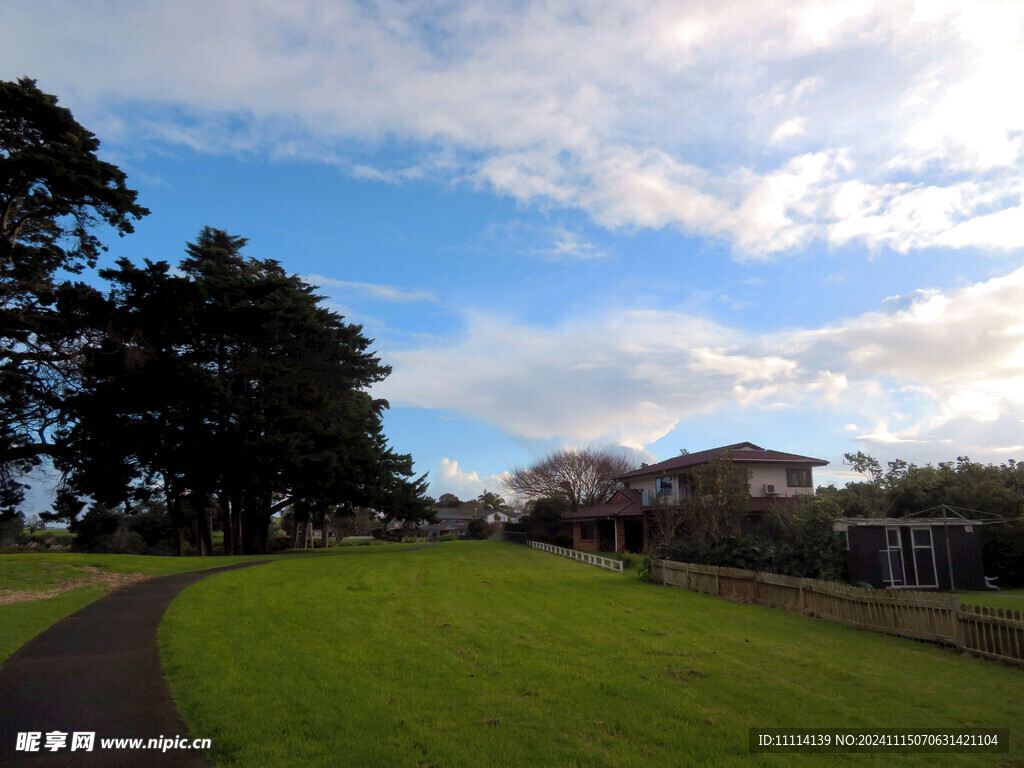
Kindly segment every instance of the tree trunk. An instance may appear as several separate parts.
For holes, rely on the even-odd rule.
[[[209,497],[204,494],[203,499],[203,507],[197,519],[199,530],[197,536],[197,540],[199,544],[200,555],[205,556],[212,556],[213,552],[212,531],[212,519],[209,508]]]
[[[219,507],[221,515],[221,522],[223,534],[223,543],[222,547],[224,556],[231,554],[231,533],[230,506],[226,492],[221,492],[217,497]]]

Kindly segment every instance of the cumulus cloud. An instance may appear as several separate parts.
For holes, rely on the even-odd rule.
[[[808,0],[780,3],[567,0],[520,4],[355,3],[330,0],[180,0],[176,3],[136,2],[129,9],[96,0],[82,0],[70,8],[54,0],[11,0],[0,35],[0,66],[9,78],[30,71],[92,125],[103,125],[112,140],[143,137],[212,152],[253,153],[337,162],[358,177],[392,183],[425,176],[477,184],[528,203],[583,209],[603,227],[670,227],[731,242],[738,255],[764,257],[802,248],[815,241],[896,249],[1024,247],[1021,206],[1024,103],[1014,97],[1024,81],[1024,53],[1018,43],[1024,8],[1016,2],[947,3],[925,0],[881,3]],[[393,140],[419,148],[421,157],[399,170],[382,166],[376,149]]]
[[[502,495],[505,473],[494,475],[487,475],[481,478],[476,471],[466,471],[459,467],[459,462],[444,456],[439,463],[439,471],[436,479],[432,481],[431,486],[436,496],[446,493],[453,493],[464,501],[474,499],[480,495],[486,490]]]
[[[567,321],[548,329],[481,312],[467,313],[465,331],[441,345],[387,350],[395,373],[380,386],[381,394],[396,404],[442,409],[472,415],[519,439],[618,444],[641,450],[696,416],[719,413],[756,415],[779,409],[818,411],[834,423],[833,431],[872,445],[945,446],[952,442],[975,447],[979,456],[1019,442],[1020,414],[1024,410],[1024,274],[1024,267],[1008,275],[943,293],[928,291],[887,301],[881,309],[826,328],[753,335],[684,313],[649,310],[612,310]]]

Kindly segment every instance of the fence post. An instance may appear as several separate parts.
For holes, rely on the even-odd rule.
[[[950,612],[952,627],[951,637],[954,645],[957,650],[962,651],[965,646],[964,628],[960,618],[961,610],[961,602],[958,596],[953,595],[950,600]]]

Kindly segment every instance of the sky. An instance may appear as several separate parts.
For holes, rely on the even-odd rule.
[[[502,473],[568,446],[608,447],[647,462],[741,441],[830,461],[814,475],[819,485],[859,479],[842,460],[849,451],[924,464],[967,456],[984,463],[1024,459],[1024,9],[1020,2],[647,2],[643,0],[515,2],[347,2],[343,0],[7,1],[0,31],[0,80],[31,76],[102,140],[101,157],[121,167],[151,213],[128,238],[110,240],[109,258],[177,260],[206,224],[247,238],[250,257],[273,258],[320,289],[325,301],[363,329],[394,373],[373,392],[391,402],[384,427],[396,451],[413,454],[417,473],[429,472],[430,492],[469,498],[500,487]]]

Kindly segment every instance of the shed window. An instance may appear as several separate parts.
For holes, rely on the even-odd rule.
[[[787,485],[790,487],[812,487],[811,469],[807,468],[792,469],[787,469]]]
[[[591,521],[580,523],[580,538],[584,540],[596,540],[596,523]]]

